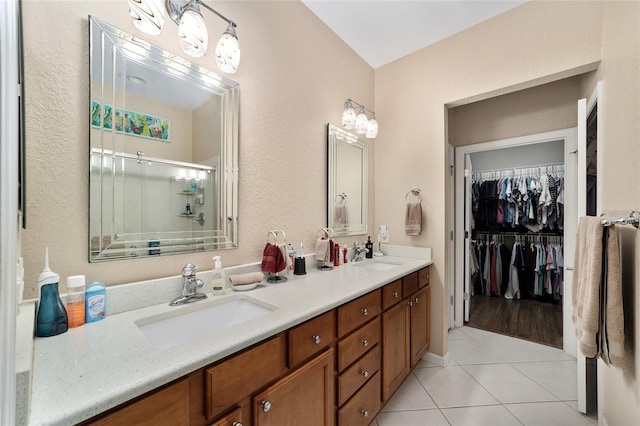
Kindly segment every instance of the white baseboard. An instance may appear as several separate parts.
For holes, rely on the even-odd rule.
[[[429,352],[428,352],[423,355],[422,359],[432,364],[442,367],[446,366],[449,363],[450,359],[450,355],[448,351],[444,356],[442,356]]]

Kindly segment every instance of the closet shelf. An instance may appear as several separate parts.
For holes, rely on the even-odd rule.
[[[195,192],[187,191],[181,191],[183,192],[179,192],[176,194],[183,195],[193,195],[197,194]]]

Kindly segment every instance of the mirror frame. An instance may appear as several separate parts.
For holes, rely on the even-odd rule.
[[[366,235],[368,231],[368,142],[363,138],[344,130],[329,123],[327,126],[327,168],[328,172],[327,187],[327,226],[333,229],[336,236]],[[339,174],[339,144],[344,144],[355,149],[359,150],[360,166],[360,203],[361,207],[360,222],[356,223],[347,223],[345,229],[337,229],[333,227],[335,212],[335,201],[342,191],[340,189]],[[347,200],[355,199],[353,195],[347,194]]]
[[[103,228],[103,215],[106,211],[101,199],[99,206],[91,206],[92,179],[95,179],[91,159],[97,153],[104,158],[130,158],[141,153],[116,152],[115,146],[105,143],[104,128],[101,132],[100,142],[96,145],[89,136],[89,235],[88,248],[89,262],[96,262],[165,255],[231,249],[237,248],[238,238],[238,154],[239,84],[236,82],[177,56],[94,17],[89,15],[89,95],[88,110],[91,106],[94,74],[92,62],[103,58],[94,58],[94,40],[95,32],[100,32],[102,44],[104,45],[104,38],[109,38],[113,45],[122,50],[122,43],[133,43],[136,49],[144,49],[144,66],[152,66],[177,79],[193,85],[195,81],[204,90],[220,96],[222,108],[220,115],[220,162],[218,171],[220,178],[216,191],[215,203],[218,207],[214,218],[221,229],[212,229],[203,237],[203,231],[184,231],[178,240],[172,231],[165,231],[167,238],[158,237],[159,232],[148,231],[137,233],[136,243],[142,246],[132,249],[124,246],[122,240],[118,240],[118,233],[124,231],[112,229],[109,235]],[[154,161],[164,165],[178,165],[182,162],[158,158],[143,158],[144,161]],[[99,222],[99,235],[92,236],[92,226]],[[98,178],[103,179],[103,167],[101,163]],[[190,167],[205,167],[196,164],[181,163]],[[92,239],[96,239],[99,249],[92,243]],[[145,234],[154,234],[154,236],[145,238]],[[105,55],[101,46],[99,54]],[[103,191],[104,187],[100,185],[99,191]],[[159,249],[154,249],[159,242]],[[162,250],[164,244],[168,247]],[[91,134],[91,122],[89,128]]]

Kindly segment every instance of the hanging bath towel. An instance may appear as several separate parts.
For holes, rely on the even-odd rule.
[[[422,215],[421,202],[417,202],[413,203],[407,203],[406,208],[405,225],[405,229],[406,235],[411,236],[416,236],[421,234],[422,222]]]

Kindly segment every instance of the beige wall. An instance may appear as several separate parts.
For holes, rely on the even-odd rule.
[[[376,222],[390,225],[392,243],[433,247],[435,266],[432,278],[432,351],[444,355],[447,351],[446,231],[445,184],[446,177],[447,106],[459,105],[574,75],[593,69],[593,64],[602,61],[598,74],[589,75],[578,83],[578,94],[589,95],[598,77],[603,80],[604,98],[602,102],[603,144],[598,156],[603,162],[599,179],[603,209],[640,210],[640,152],[639,105],[640,93],[639,2],[530,2],[468,30],[376,70],[376,113],[385,123],[376,142]],[[637,377],[639,364],[637,345],[640,330],[638,309],[640,278],[639,232],[633,229],[623,229],[623,255],[625,287],[625,319],[629,369],[603,368],[604,417],[609,425],[635,424],[640,414],[639,386]],[[423,186],[427,220],[426,229],[420,237],[405,237],[402,232],[402,195],[413,185]]]
[[[311,246],[317,229],[326,225],[326,122],[339,125],[344,102],[349,97],[373,107],[374,71],[303,5],[296,1],[235,1],[215,3],[218,10],[235,21],[242,50],[242,60],[237,74],[231,76],[241,87],[239,163],[239,249],[220,252],[225,266],[259,261],[269,229],[285,229],[289,241]],[[181,54],[175,25],[168,18],[161,36],[148,36],[137,31],[129,21],[127,1],[27,1],[23,2],[25,36],[28,229],[22,233],[22,253],[25,259],[25,297],[36,297],[37,277],[43,267],[44,247],[49,247],[51,268],[63,277],[61,284],[64,292],[64,277],[75,274],[85,274],[88,281],[103,280],[109,285],[178,274],[186,262],[200,264],[202,269],[211,269],[211,253],[169,256],[161,258],[91,264],[87,263],[88,231],[88,137],[89,131],[88,86],[88,14],[93,15],[177,54]],[[211,70],[216,70],[213,52],[217,40],[225,28],[224,22],[205,10],[210,39],[209,55],[195,62]],[[353,243],[353,236],[339,243]]]
[[[450,108],[448,112],[448,142],[455,147],[557,130],[574,127],[577,125],[577,100],[582,97],[581,84],[583,75],[569,78],[496,97],[466,105]]]

